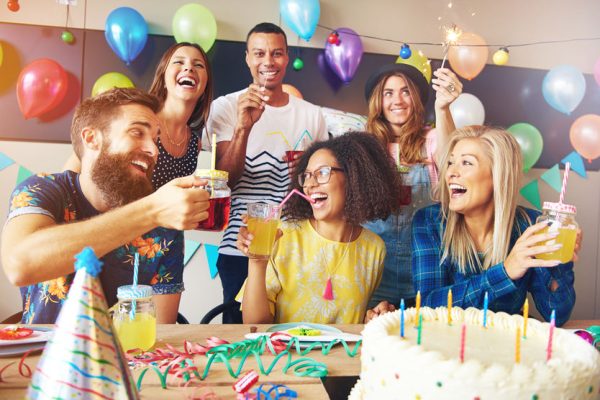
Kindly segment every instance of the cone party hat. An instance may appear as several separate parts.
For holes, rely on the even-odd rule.
[[[76,258],[75,266],[76,274],[72,285],[58,317],[52,338],[47,343],[29,387],[27,397],[31,399],[138,399],[139,397],[131,376],[128,366],[108,313],[106,299],[98,276],[102,265],[90,247],[86,247]]]

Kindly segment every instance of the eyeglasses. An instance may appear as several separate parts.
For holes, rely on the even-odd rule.
[[[312,172],[306,171],[298,176],[298,181],[300,186],[304,187],[306,182],[309,178],[314,177],[314,178],[318,184],[325,184],[329,182],[331,176],[331,172],[334,171],[345,172],[342,168],[328,166],[324,166]]]

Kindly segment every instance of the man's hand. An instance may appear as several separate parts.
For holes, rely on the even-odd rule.
[[[237,114],[237,125],[236,130],[241,129],[248,133],[249,133],[253,126],[260,118],[270,97],[270,91],[264,87],[253,83],[249,86],[247,91],[241,95],[238,100]]]

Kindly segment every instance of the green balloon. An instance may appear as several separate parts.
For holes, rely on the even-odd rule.
[[[304,67],[304,63],[302,59],[300,58],[296,58],[293,62],[293,66],[294,70],[298,71],[302,69]]]
[[[214,43],[217,35],[217,25],[214,17],[211,11],[205,7],[199,4],[194,4],[190,3],[179,8],[174,15],[172,22],[172,26],[173,34],[177,42],[186,42],[195,43],[201,46],[205,52],[208,52]]]
[[[92,89],[92,96],[95,96],[103,92],[111,89],[116,87],[121,88],[132,88],[136,86],[133,83],[126,75],[116,72],[110,72],[103,75],[97,79]]]
[[[75,39],[74,36],[70,31],[66,30],[61,33],[61,37],[62,41],[68,44],[73,44]]]
[[[508,128],[508,130],[516,139],[521,149],[523,160],[523,171],[526,173],[533,167],[538,160],[543,150],[543,139],[539,130],[534,126],[528,123],[516,123]]]

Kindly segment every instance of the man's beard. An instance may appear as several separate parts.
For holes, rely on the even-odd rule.
[[[108,207],[113,208],[125,205],[148,195],[154,191],[151,181],[153,171],[155,163],[153,159],[145,154],[141,153],[135,154],[112,154],[107,151],[106,147],[103,147],[91,171],[91,179],[101,192],[102,196]],[[148,164],[148,169],[145,176],[136,175],[130,170],[134,159],[141,160]]]

